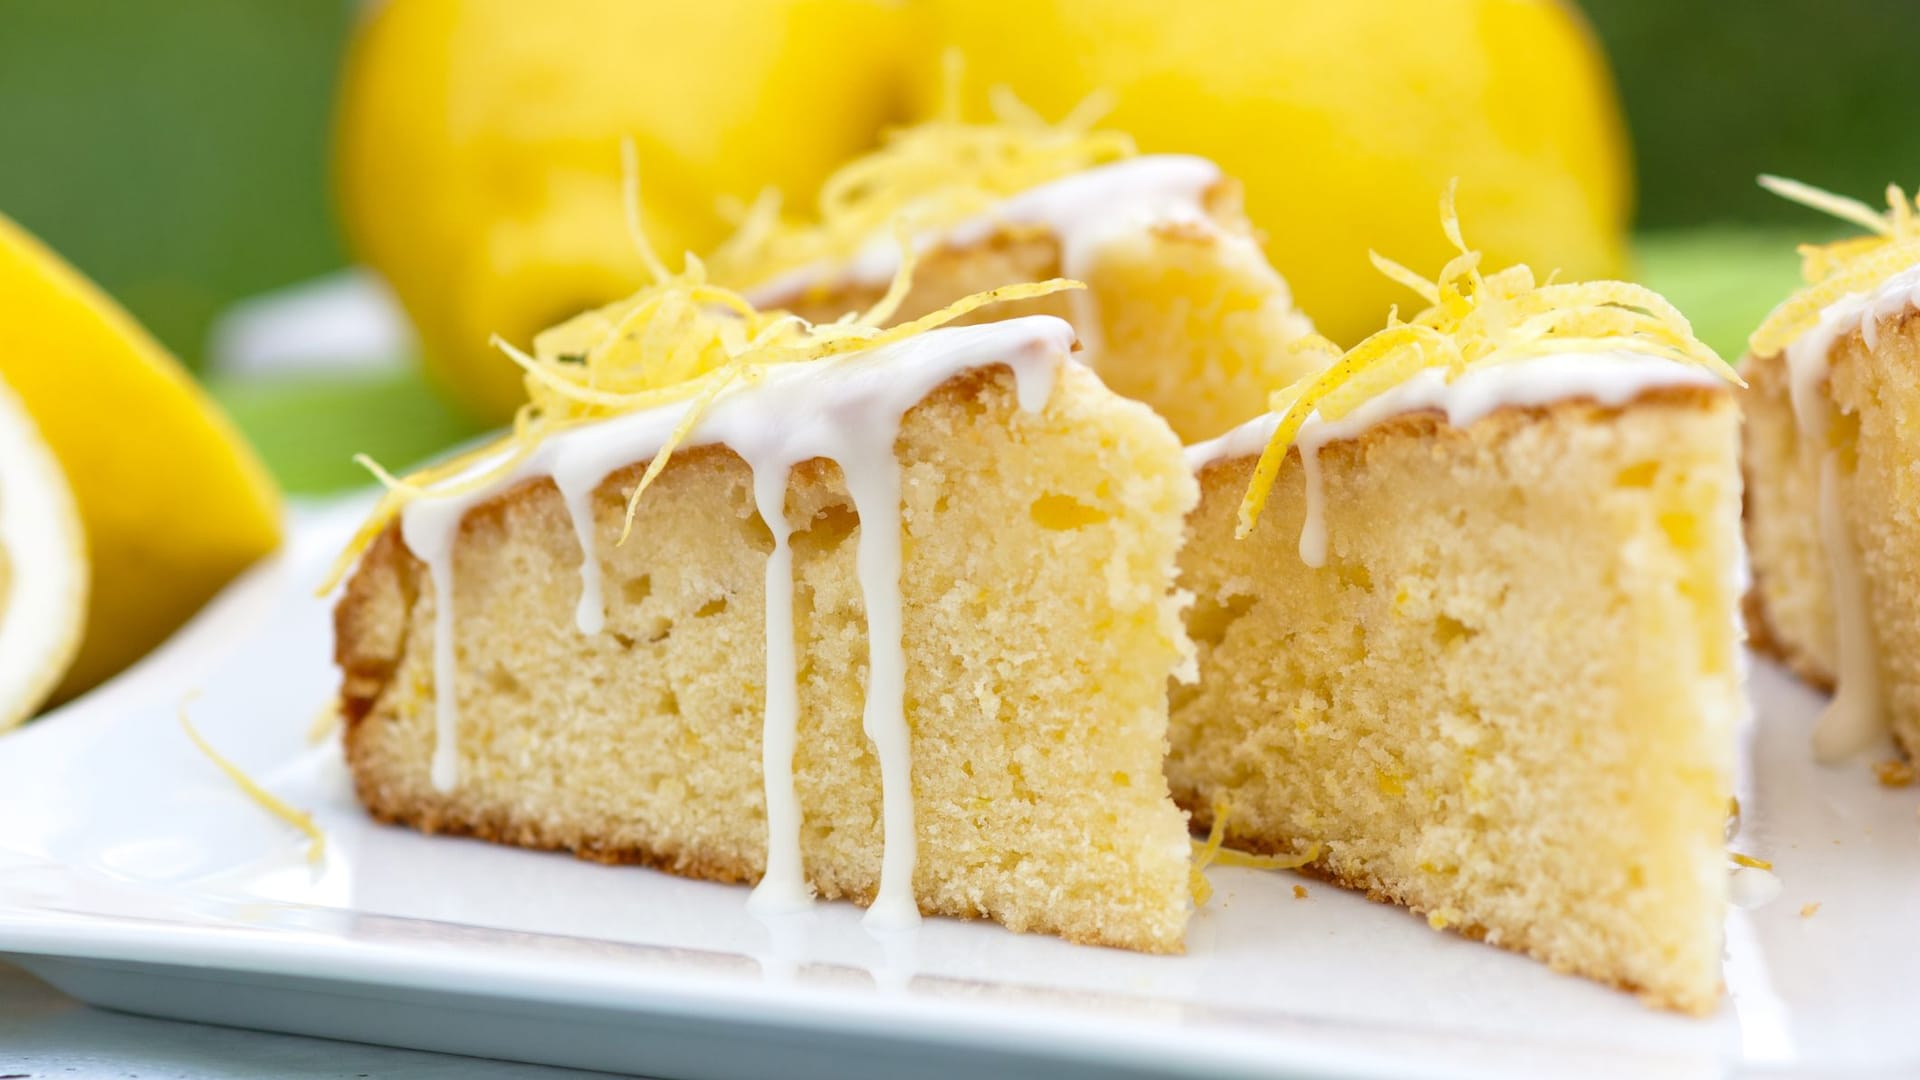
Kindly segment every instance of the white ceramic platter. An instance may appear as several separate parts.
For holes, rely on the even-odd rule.
[[[1240,1076],[1820,1073],[1920,1069],[1910,1030],[1920,956],[1920,790],[1879,787],[1866,763],[1817,768],[1804,747],[1820,699],[1764,665],[1753,675],[1758,714],[1747,746],[1740,850],[1773,860],[1784,888],[1774,902],[1729,916],[1725,1007],[1706,1021],[1656,1013],[1627,996],[1427,927],[1423,921],[1313,881],[1248,870],[1216,871],[1217,896],[1193,921],[1185,957],[1149,957],[1012,934],[989,924],[932,920],[910,937],[874,938],[845,904],[770,923],[747,914],[746,890],[374,825],[357,808],[335,745],[309,746],[307,729],[334,689],[328,606],[311,591],[365,503],[298,514],[289,550],[238,583],[162,651],[108,687],[0,742],[0,953],[83,1001],[157,1015],[535,1062],[678,1076],[930,1076],[1180,1072]],[[292,803],[312,810],[329,839],[323,867],[303,862],[303,839],[248,801],[187,742],[174,714],[193,690],[192,714],[210,741]]]

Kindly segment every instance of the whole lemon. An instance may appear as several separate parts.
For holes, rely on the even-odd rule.
[[[378,5],[357,29],[346,63],[336,124],[337,181],[344,224],[356,253],[389,281],[419,329],[428,368],[455,398],[484,417],[502,418],[525,399],[517,368],[487,345],[493,333],[524,344],[537,330],[632,291],[644,274],[622,219],[619,145],[627,137],[637,146],[643,192],[643,227],[671,263],[683,251],[708,249],[730,230],[718,211],[722,197],[750,200],[768,185],[807,199],[834,166],[872,144],[879,129],[898,116],[906,24],[901,6],[881,0],[702,0],[698,5],[647,0],[406,0]]]
[[[1059,116],[1098,88],[1115,95],[1104,125],[1131,133],[1145,151],[1192,152],[1212,158],[1244,182],[1249,215],[1266,234],[1268,252],[1322,332],[1349,342],[1381,326],[1389,305],[1418,302],[1369,266],[1370,247],[1428,275],[1453,254],[1436,223],[1436,201],[1454,176],[1468,242],[1484,250],[1490,267],[1529,261],[1542,276],[1556,268],[1573,277],[1613,276],[1621,270],[1630,188],[1623,126],[1609,72],[1585,23],[1569,6],[1549,0],[1222,0],[1174,5],[1158,0],[925,0],[915,8],[923,56],[911,66],[916,111],[925,115],[941,95],[940,50],[955,47],[964,56],[969,112],[983,112],[987,88],[1001,83],[1046,115]]]

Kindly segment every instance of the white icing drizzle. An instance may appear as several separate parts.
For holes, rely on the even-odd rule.
[[[602,572],[594,536],[593,493],[599,479],[584,470],[568,473],[556,472],[554,479],[568,513],[581,549],[581,588],[575,615],[576,627],[581,634],[590,636],[599,634],[604,627],[605,610],[602,583]]]
[[[1818,488],[1819,542],[1826,553],[1834,618],[1835,664],[1835,692],[1817,719],[1811,741],[1816,760],[1829,763],[1839,762],[1875,744],[1886,732],[1877,647],[1858,548],[1847,519],[1840,489],[1842,468],[1838,450],[1828,449],[1820,453]]]
[[[792,466],[818,457],[839,464],[861,525],[855,561],[868,623],[869,670],[863,725],[879,759],[882,779],[882,879],[866,920],[878,929],[912,926],[920,919],[912,880],[917,857],[911,783],[911,736],[905,713],[905,658],[902,638],[900,476],[893,449],[904,414],[946,380],[964,371],[1000,364],[1012,368],[1020,408],[1031,413],[1043,408],[1075,340],[1072,328],[1054,317],[1034,316],[990,324],[939,329],[862,353],[765,369],[758,381],[733,388],[712,402],[682,446],[725,445],[741,456],[753,472],[755,506],[775,538],[767,572],[767,690],[763,761],[768,827],[767,871],[752,900],[763,911],[804,906],[810,898],[799,849],[800,821],[792,770],[797,720],[790,530],[783,502]],[[401,537],[427,567],[435,594],[434,672],[436,719],[432,779],[438,791],[458,785],[458,689],[454,638],[454,548],[461,521],[472,507],[520,483],[551,477],[567,503],[583,550],[582,595],[575,619],[583,632],[595,632],[603,612],[593,540],[591,494],[613,471],[655,455],[690,407],[682,403],[610,418],[549,436],[505,476],[472,491],[414,499],[401,510]]]
[[[427,552],[426,562],[435,596],[433,658],[435,677],[435,744],[430,767],[430,780],[437,791],[450,792],[458,782],[458,756],[455,738],[458,728],[458,694],[453,676],[456,655],[455,642],[453,545],[459,529],[459,518],[447,519],[421,515],[402,516],[401,535],[408,548],[416,553]]]
[[[860,454],[842,464],[847,486],[862,522],[874,522],[876,527],[861,527],[857,550],[857,576],[866,605],[869,659],[862,729],[874,745],[882,771],[883,835],[913,837],[914,817],[911,788],[911,735],[904,712],[905,670],[902,605],[899,594],[902,553],[898,515],[900,495],[899,470],[891,458],[892,435],[885,440],[889,455],[883,460]],[[890,929],[911,927],[920,919],[912,882],[917,858],[915,843],[886,843],[879,890],[865,917],[870,925]],[[896,524],[893,528],[878,527],[891,515]]]
[[[1301,449],[1302,470],[1305,489],[1305,502],[1302,528],[1298,544],[1299,556],[1305,565],[1316,568],[1324,566],[1327,547],[1327,532],[1324,507],[1325,500],[1317,445],[1302,444]]]
[[[1787,347],[1786,356],[1789,371],[1791,400],[1801,427],[1809,435],[1824,437],[1828,426],[1827,408],[1820,390],[1829,375],[1831,350],[1843,336],[1856,330],[1862,334],[1864,344],[1870,349],[1876,346],[1879,322],[1920,306],[1920,264],[1889,276],[1871,292],[1850,293],[1821,310],[1817,323]]]
[[[793,570],[790,523],[785,512],[785,499],[791,473],[791,466],[755,468],[754,493],[757,509],[772,534],[774,546],[766,566],[765,633],[766,668],[765,709],[763,721],[763,770],[768,838],[765,873],[749,899],[751,909],[776,914],[805,908],[811,899],[801,862],[799,840],[802,821],[792,770],[797,741],[798,709],[797,664],[793,615]]]
[[[1657,388],[1689,386],[1718,387],[1725,383],[1708,370],[1655,355],[1622,351],[1618,352],[1550,354],[1469,370],[1449,383],[1442,369],[1425,368],[1335,420],[1323,420],[1316,410],[1302,424],[1294,442],[1300,453],[1306,488],[1306,509],[1299,546],[1302,561],[1313,567],[1324,565],[1327,547],[1323,484],[1318,458],[1322,447],[1356,437],[1385,420],[1408,413],[1432,411],[1442,414],[1453,427],[1466,427],[1502,407],[1537,407],[1568,399],[1589,399],[1604,407],[1619,407]],[[1268,412],[1215,439],[1186,448],[1187,463],[1195,473],[1213,462],[1261,454],[1278,426],[1280,415]]]
[[[1881,742],[1887,733],[1887,722],[1878,651],[1856,537],[1848,521],[1841,492],[1842,470],[1838,450],[1826,446],[1830,427],[1829,396],[1822,392],[1829,380],[1832,350],[1842,337],[1857,329],[1867,349],[1876,347],[1879,322],[1920,305],[1920,269],[1918,265],[1891,275],[1872,291],[1849,294],[1823,308],[1816,325],[1785,348],[1790,398],[1804,445],[1819,454],[1818,505],[1820,540],[1828,562],[1834,619],[1836,693],[1816,723],[1812,741],[1815,758],[1828,763],[1842,761]]]
[[[1187,155],[1145,155],[1091,168],[1010,196],[987,211],[952,226],[914,237],[915,251],[924,252],[938,246],[967,247],[984,241],[1007,226],[1045,226],[1060,240],[1063,275],[1074,277],[1106,239],[1120,232],[1159,223],[1211,224],[1203,203],[1206,192],[1224,178],[1218,166],[1204,158]],[[847,285],[886,285],[899,270],[900,246],[890,234],[875,235],[847,260],[811,264],[786,272],[752,289],[747,296],[761,307],[777,307],[782,300],[825,281]]]

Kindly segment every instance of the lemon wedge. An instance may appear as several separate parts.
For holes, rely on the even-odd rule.
[[[71,698],[124,668],[166,638],[234,575],[279,544],[280,505],[274,484],[251,449],[182,367],[109,297],[19,226],[0,214],[0,373],[66,478],[81,523],[91,580],[81,646],[53,695],[55,702]]]
[[[50,696],[78,652],[85,616],[89,576],[83,531],[74,499],[62,469],[18,399],[0,382],[0,732],[12,728],[31,715]]]

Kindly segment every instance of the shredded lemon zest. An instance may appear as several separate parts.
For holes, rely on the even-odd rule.
[[[1742,867],[1771,871],[1774,866],[1770,861],[1735,852],[1730,852],[1729,856],[1732,862]]]
[[[1311,843],[1305,852],[1292,855],[1260,855],[1224,847],[1228,817],[1231,811],[1231,800],[1223,794],[1214,799],[1212,819],[1206,841],[1192,841],[1192,864],[1190,868],[1190,892],[1197,907],[1204,907],[1214,893],[1204,871],[1211,866],[1225,866],[1269,870],[1293,870],[1312,863],[1320,857],[1323,846],[1317,842]]]
[[[1920,264],[1920,223],[1916,222],[1915,211],[1920,205],[1920,192],[1910,198],[1896,185],[1889,185],[1885,194],[1887,211],[1876,211],[1866,204],[1798,181],[1762,174],[1759,185],[1776,195],[1865,229],[1870,235],[1799,247],[1805,286],[1776,307],[1749,338],[1749,352],[1756,356],[1775,356],[1818,324],[1822,311],[1847,295],[1867,291],[1894,274]]]
[[[1421,297],[1428,306],[1404,321],[1394,309],[1385,327],[1346,351],[1324,338],[1311,336],[1294,347],[1321,356],[1319,370],[1272,394],[1268,407],[1280,416],[1240,507],[1237,535],[1246,537],[1257,521],[1281,467],[1301,429],[1311,416],[1334,421],[1421,371],[1438,368],[1449,383],[1468,371],[1553,353],[1598,353],[1620,351],[1661,356],[1711,371],[1732,383],[1741,384],[1738,375],[1695,336],[1689,323],[1673,305],[1646,287],[1614,280],[1579,283],[1537,282],[1531,268],[1522,263],[1489,273],[1481,271],[1482,253],[1466,245],[1455,206],[1456,181],[1447,185],[1439,205],[1443,233],[1456,252],[1432,280],[1376,252],[1370,256],[1379,272]]]
[[[304,833],[309,841],[305,859],[316,866],[324,860],[325,836],[309,814],[295,808],[270,792],[212,747],[191,723],[186,704],[193,699],[190,695],[178,705],[178,720],[184,732],[202,754],[217,767],[250,799],[269,813]]]
[[[844,164],[824,182],[811,218],[782,219],[780,197],[763,192],[729,238],[712,255],[716,279],[752,285],[805,266],[843,263],[893,227],[917,234],[934,233],[984,213],[1009,196],[1092,167],[1132,157],[1139,151],[1128,135],[1094,126],[1112,106],[1112,96],[1096,92],[1084,99],[1061,120],[1053,124],[1002,87],[989,92],[992,121],[971,124],[960,117],[957,61],[948,59],[943,104],[932,120],[887,132],[880,148]]]
[[[887,295],[866,312],[817,325],[789,313],[759,310],[741,293],[709,282],[704,263],[689,255],[680,273],[669,273],[639,226],[638,182],[629,174],[623,183],[635,243],[654,280],[628,298],[579,315],[537,335],[530,353],[495,336],[492,343],[523,371],[528,402],[517,412],[512,432],[490,445],[399,478],[363,455],[356,458],[387,490],[344,550],[317,592],[328,595],[408,502],[425,496],[451,497],[485,489],[512,473],[546,437],[572,426],[647,409],[683,404],[685,411],[628,496],[621,541],[629,536],[641,497],[719,397],[731,387],[759,380],[770,367],[830,358],[883,346],[957,320],[984,306],[1085,287],[1067,278],[1011,285],[968,296],[922,317],[887,327],[911,285],[915,259],[908,231],[901,226],[902,261]],[[627,173],[634,172],[629,144],[622,144]]]

